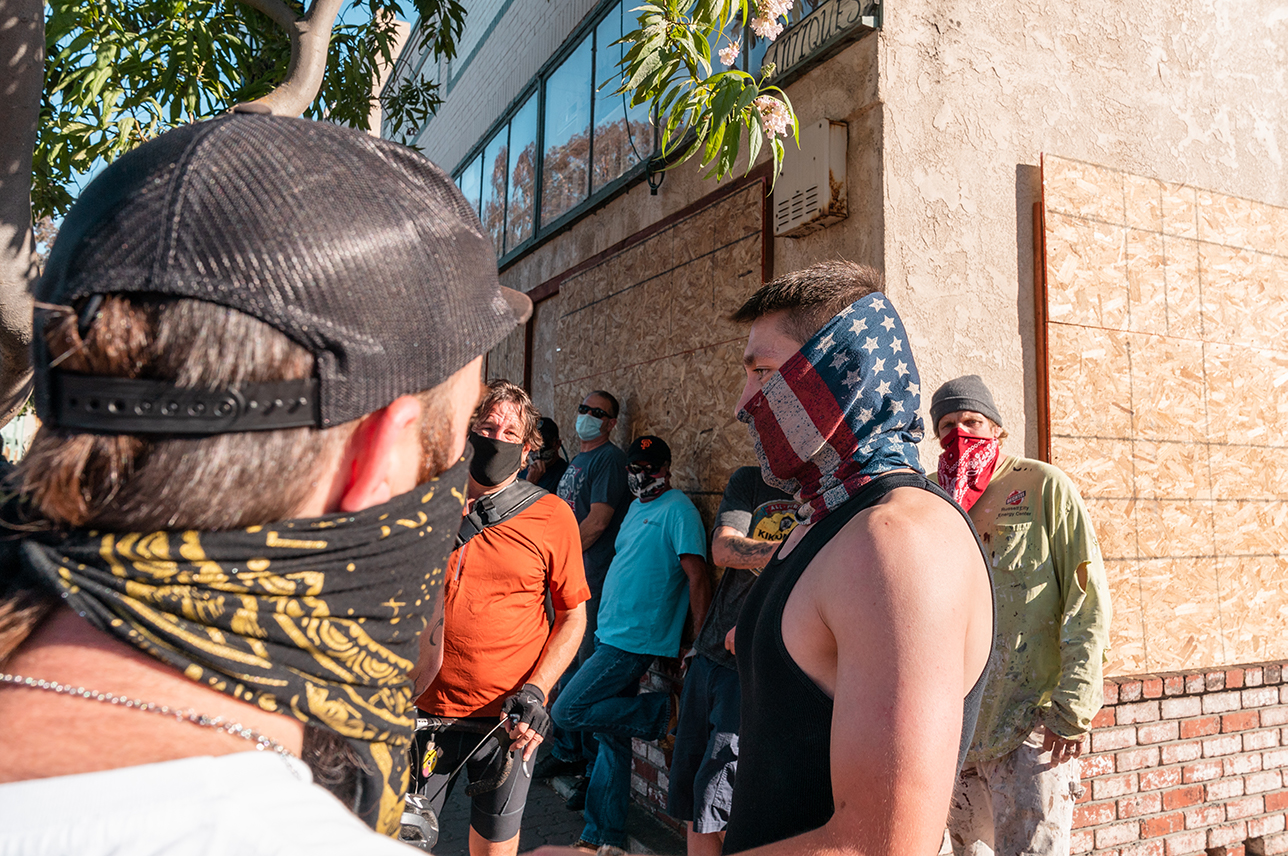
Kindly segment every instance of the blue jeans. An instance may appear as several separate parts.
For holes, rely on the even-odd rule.
[[[589,780],[585,812],[586,823],[581,838],[591,844],[625,847],[627,810],[629,805],[632,739],[657,740],[665,736],[671,712],[669,695],[665,693],[638,693],[638,682],[654,659],[654,655],[635,654],[604,644],[597,644],[593,654],[580,668],[554,704],[551,713],[556,724],[565,729],[593,732],[598,743],[598,751]]]

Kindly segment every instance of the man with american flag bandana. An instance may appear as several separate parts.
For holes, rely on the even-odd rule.
[[[744,358],[747,379],[737,414],[749,427],[765,481],[790,492],[801,502],[800,521],[750,591],[737,624],[735,643],[743,692],[740,758],[724,852],[813,853],[828,850],[862,853],[933,853],[938,847],[956,774],[973,728],[992,638],[992,591],[983,552],[965,513],[923,475],[915,449],[922,436],[919,378],[907,335],[876,270],[846,262],[828,262],[795,272],[762,287],[732,317],[750,327]]]

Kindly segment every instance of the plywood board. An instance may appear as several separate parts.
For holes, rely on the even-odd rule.
[[[1288,431],[1288,210],[1201,189],[1049,156],[1043,162],[1049,424],[1053,462],[1069,473],[1086,498],[1106,557],[1115,609],[1110,674],[1173,670],[1288,657]]]

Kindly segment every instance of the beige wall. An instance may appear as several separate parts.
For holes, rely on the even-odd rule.
[[[879,84],[883,110],[884,264],[892,295],[903,312],[928,391],[958,373],[980,373],[993,389],[1016,448],[1036,452],[1031,205],[1038,200],[1037,167],[1043,151],[1276,205],[1288,205],[1288,98],[1288,12],[1280,0],[1204,1],[1086,5],[1017,0],[984,4],[945,0],[902,0],[885,5],[880,41]]]

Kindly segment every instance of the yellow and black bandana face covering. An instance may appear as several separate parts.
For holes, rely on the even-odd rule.
[[[419,636],[441,607],[443,571],[461,521],[467,465],[462,461],[438,478],[384,504],[358,513],[289,521],[226,532],[166,531],[147,533],[110,533],[97,531],[27,532],[18,548],[21,578],[60,595],[66,605],[101,629],[207,685],[243,701],[337,732],[348,740],[371,773],[362,784],[357,812],[373,828],[396,835],[407,784],[408,751],[414,724],[413,687],[408,675],[417,658]]]

